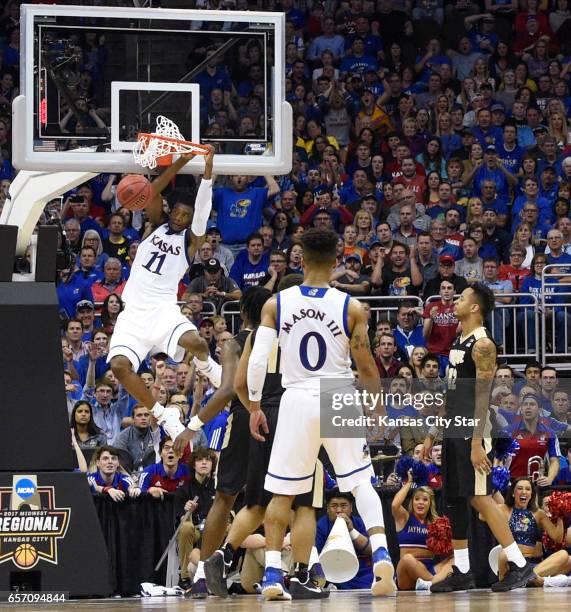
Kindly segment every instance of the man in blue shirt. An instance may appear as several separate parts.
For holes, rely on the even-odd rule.
[[[367,69],[371,68],[376,71],[379,67],[378,61],[373,57],[365,54],[365,44],[363,38],[357,36],[352,43],[352,55],[345,57],[342,61],[340,67],[341,75],[342,77],[347,74],[356,73],[362,76]]]
[[[333,54],[335,61],[344,56],[344,37],[335,33],[335,22],[332,16],[325,16],[322,22],[322,34],[313,40],[310,45],[307,54],[307,59],[312,62],[316,62],[320,59],[323,52],[327,50]]]
[[[225,93],[230,93],[232,89],[232,82],[226,70],[219,65],[219,59],[208,63],[205,69],[197,75],[195,82],[199,84],[202,103],[207,105],[210,100],[210,94],[213,89],[220,89]],[[214,50],[207,52],[207,57],[213,54]]]
[[[265,176],[267,187],[259,188],[250,186],[250,178],[242,175],[231,176],[231,187],[223,188],[215,188],[213,194],[213,207],[217,214],[217,226],[224,237],[225,244],[235,254],[243,249],[248,236],[262,225],[263,216],[262,215],[263,209],[269,206],[269,199],[281,191],[273,176]]]
[[[503,127],[503,143],[496,147],[500,164],[513,174],[516,175],[519,171],[521,167],[524,151],[518,144],[517,138],[518,136],[518,129],[516,125],[512,120],[507,120]],[[496,105],[492,105],[492,112],[495,106]]]
[[[124,501],[127,495],[130,497],[138,497],[141,492],[140,488],[134,484],[131,478],[127,475],[119,471],[119,464],[118,453],[115,448],[108,446],[101,446],[95,453],[94,458],[96,461],[97,470],[87,474],[88,482],[92,493],[97,493],[109,496],[113,501],[117,502]]]
[[[327,514],[323,516],[317,521],[315,546],[320,554],[337,518],[342,518],[346,523],[359,563],[359,568],[355,577],[346,582],[336,584],[337,588],[342,590],[353,589],[369,589],[374,580],[373,575],[371,557],[372,552],[366,528],[361,518],[353,514],[353,497],[348,493],[342,493],[334,489],[328,496],[327,509]]]
[[[488,145],[491,145],[499,146],[502,142],[503,136],[502,128],[492,125],[490,109],[482,108],[477,113],[477,125],[472,128],[472,131],[477,140],[485,150]]]
[[[547,264],[571,264],[571,255],[567,254],[563,248],[564,239],[562,232],[558,229],[551,229],[547,234],[547,243],[549,247],[549,253],[547,256]],[[563,271],[569,272],[569,268],[567,268]],[[555,273],[555,270],[551,271]]]
[[[476,196],[482,197],[482,186],[485,181],[494,181],[497,195],[497,205],[496,209],[499,215],[503,215],[507,214],[507,204],[510,198],[510,187],[514,187],[517,183],[517,178],[510,172],[499,162],[496,147],[493,145],[488,145],[485,150],[484,157],[484,163],[475,171],[473,181],[474,192]]]
[[[248,236],[246,249],[239,252],[230,271],[230,276],[236,283],[242,292],[246,290],[250,287],[259,285],[262,279],[264,279],[268,271],[269,265],[269,254],[263,252],[263,239],[259,233],[255,232]]]
[[[404,302],[399,305],[397,313],[397,325],[393,332],[396,344],[400,349],[410,357],[414,348],[418,346],[425,347],[426,345],[423,333],[423,323],[418,321],[419,313],[415,310],[414,303],[410,302]]]
[[[154,497],[162,499],[165,493],[174,493],[177,489],[188,481],[190,477],[189,469],[187,465],[179,461],[180,457],[174,452],[174,444],[171,438],[166,437],[161,440],[159,447],[160,462],[147,467],[142,473],[139,480],[139,486],[143,492],[147,492]]]

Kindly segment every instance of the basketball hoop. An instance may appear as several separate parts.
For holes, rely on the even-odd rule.
[[[133,151],[133,155],[136,163],[146,168],[153,169],[157,166],[166,166],[171,165],[174,154],[193,153],[196,155],[208,155],[209,149],[203,145],[184,140],[183,136],[175,123],[169,119],[163,116],[157,116],[156,133],[140,133],[137,138],[137,142]]]

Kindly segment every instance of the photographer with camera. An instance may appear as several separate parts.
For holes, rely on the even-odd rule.
[[[204,522],[213,502],[215,491],[213,475],[216,467],[216,453],[210,449],[199,447],[192,452],[189,461],[191,473],[190,479],[182,486],[177,489],[175,495],[175,514],[182,523],[178,537],[181,576],[179,585],[186,590],[190,588],[194,571],[192,567],[199,561],[199,545]],[[192,563],[192,558],[196,558],[196,563]]]

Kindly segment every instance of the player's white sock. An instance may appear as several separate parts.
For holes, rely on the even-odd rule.
[[[468,547],[464,549],[454,550],[454,565],[458,568],[461,573],[468,573],[470,570],[469,551]]]
[[[503,549],[507,557],[507,560],[515,563],[519,568],[525,567],[526,561],[516,542],[513,543]]]
[[[310,569],[317,563],[319,563],[319,555],[317,550],[315,546],[314,545],[311,549],[311,550],[308,567]]]
[[[281,551],[276,551],[266,550],[265,557],[265,568],[272,568],[281,569],[282,565],[281,564]]]
[[[207,377],[213,386],[216,388],[220,387],[221,381],[221,374],[222,370],[221,365],[215,362],[213,358],[209,356],[207,361],[200,360],[195,356],[192,361],[196,366],[199,372]]]
[[[383,511],[381,501],[378,495],[370,482],[362,482],[352,489],[352,493],[355,498],[357,510],[363,521],[367,530],[377,527],[384,527],[384,522]]]
[[[198,581],[200,579],[205,579],[204,565],[204,561],[199,561],[193,581],[194,583]]]
[[[388,549],[387,543],[387,539],[385,534],[374,534],[369,536],[372,551],[374,551],[381,547],[387,549]]]
[[[158,420],[159,420],[163,413],[165,408],[160,403],[156,402],[151,411],[154,417]]]

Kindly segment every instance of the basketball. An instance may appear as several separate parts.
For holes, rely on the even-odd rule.
[[[17,565],[21,567],[25,568],[33,566],[36,562],[38,556],[35,548],[30,544],[20,544],[16,549],[14,553],[14,559]]]
[[[120,204],[131,211],[142,210],[147,204],[151,198],[152,189],[150,181],[145,177],[141,175],[127,175],[118,184],[116,194]]]

